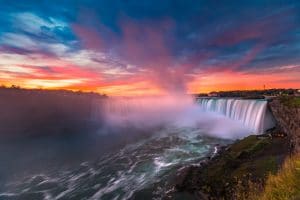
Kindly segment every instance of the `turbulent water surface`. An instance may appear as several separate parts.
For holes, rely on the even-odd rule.
[[[0,155],[5,164],[1,164],[0,199],[101,199],[105,200],[116,199],[162,199],[173,186],[175,175],[179,169],[190,164],[197,164],[206,157],[213,155],[216,146],[230,144],[234,139],[243,137],[251,133],[251,129],[245,127],[242,120],[232,120],[220,113],[213,113],[189,100],[181,99],[179,104],[176,99],[159,99],[110,101],[104,106],[99,107],[95,106],[92,116],[92,120],[96,121],[99,112],[102,117],[105,110],[106,125],[91,135],[83,134],[79,136],[70,135],[60,138],[34,139],[22,140],[17,144],[9,144],[7,149],[2,145]],[[241,119],[256,118],[257,113],[264,113],[247,110],[266,104],[247,102],[238,102],[233,112],[240,113]],[[225,110],[235,102],[224,102],[219,103],[214,101],[211,105],[213,112],[217,109]],[[205,108],[210,108],[209,102],[204,101]],[[260,107],[255,110],[261,110]]]
[[[197,163],[206,156],[214,151],[214,147],[218,144],[228,144],[231,140],[225,140],[208,137],[203,135],[199,129],[171,127],[167,129],[159,131],[150,137],[125,146],[119,150],[104,155],[95,162],[83,162],[76,169],[72,169],[47,173],[34,174],[6,185],[5,191],[0,196],[3,199],[108,199],[139,199],[142,197],[148,199],[161,199],[170,187],[168,184],[176,170],[188,164]]]

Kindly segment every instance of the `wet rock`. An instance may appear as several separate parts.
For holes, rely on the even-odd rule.
[[[185,189],[185,179],[193,168],[196,168],[192,166],[187,166],[189,167],[186,167],[182,169],[178,172],[177,171],[176,179],[174,185],[175,183],[175,188],[180,191]]]

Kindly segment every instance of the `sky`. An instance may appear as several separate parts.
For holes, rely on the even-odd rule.
[[[226,90],[244,90],[270,88],[300,88],[300,0],[253,0],[249,1],[189,0],[78,0],[71,1],[58,0],[0,0],[0,84],[8,86],[17,85],[27,88],[62,89],[93,91],[114,96],[149,95],[172,93],[199,93]]]

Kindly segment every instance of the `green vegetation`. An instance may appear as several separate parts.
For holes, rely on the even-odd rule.
[[[256,136],[249,136],[244,139],[239,141],[232,145],[228,151],[225,154],[224,158],[222,158],[214,165],[218,170],[223,171],[224,167],[232,165],[231,161],[237,165],[230,168],[230,178],[234,178],[238,179],[243,177],[246,175],[250,175],[254,177],[258,177],[263,178],[269,173],[275,173],[277,169],[277,165],[275,157],[281,152],[277,152],[274,148],[276,143],[280,143],[282,141],[276,140],[276,141],[269,138],[257,139]],[[265,153],[268,151],[270,154]]]
[[[275,138],[263,137],[257,138],[256,136],[252,135],[236,142],[232,145],[219,156],[208,163],[208,167],[197,169],[191,169],[186,178],[184,183],[180,186],[184,191],[184,188],[193,192],[200,191],[216,199],[236,199],[250,199],[249,191],[256,191],[255,193],[259,194],[263,184],[267,177],[271,174],[276,174],[280,165],[283,163],[285,157],[288,153],[286,148],[277,148],[287,145],[287,138]]]
[[[291,107],[300,107],[300,97],[292,96],[282,96],[281,95],[280,100],[284,105]]]
[[[260,98],[264,99],[266,95],[267,96],[279,96],[283,95],[292,96],[298,94],[298,90],[296,89],[277,89],[273,88],[275,89],[253,90],[245,90],[225,91],[221,91],[217,92],[215,91],[211,92],[208,94],[198,94],[197,96],[201,97],[202,96],[208,96],[227,97],[235,97],[251,99],[260,99]]]
[[[235,194],[236,199],[245,200],[300,200],[300,155],[296,155],[292,157],[288,159],[287,158],[282,167],[277,174],[269,174],[268,178],[266,179],[264,188],[261,184],[259,184],[249,181],[248,184],[248,188],[242,187],[244,186],[238,183]]]
[[[286,160],[281,170],[275,175],[270,174],[266,182],[265,188],[261,195],[258,196],[257,200],[299,200],[300,198],[300,154]]]

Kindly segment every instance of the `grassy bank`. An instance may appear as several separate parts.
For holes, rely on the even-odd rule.
[[[280,102],[284,104],[285,106],[292,107],[298,107],[299,109],[300,105],[300,97],[292,96],[283,96],[281,97],[280,98]]]
[[[300,200],[300,155],[296,155],[287,159],[281,168],[276,175],[270,174],[267,179],[263,192],[257,194],[258,186],[252,188],[249,193],[253,200]]]

